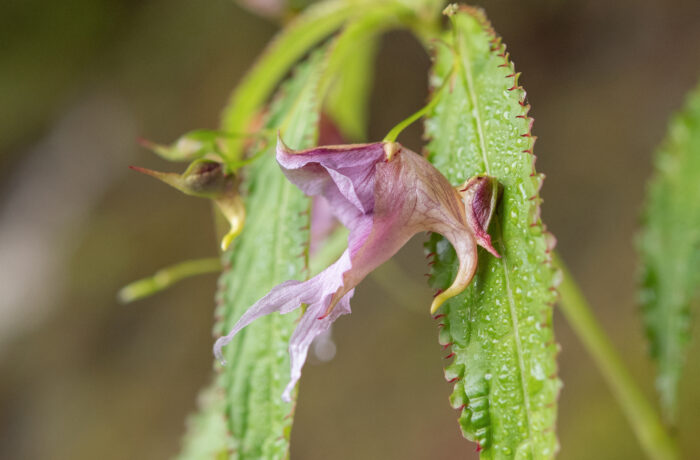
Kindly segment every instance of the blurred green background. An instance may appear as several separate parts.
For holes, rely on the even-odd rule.
[[[116,291],[127,282],[184,259],[215,255],[217,250],[210,210],[206,202],[186,197],[126,169],[129,164],[173,169],[136,145],[138,135],[166,143],[192,128],[214,128],[228,93],[277,29],[274,23],[247,12],[228,0],[67,0],[63,2],[7,0],[0,15],[0,405],[0,459],[160,459],[177,453],[186,415],[195,409],[197,391],[210,379],[215,275],[192,279],[147,300],[126,306],[116,303]],[[509,48],[533,104],[539,170],[546,174],[543,215],[603,324],[648,395],[653,399],[653,372],[637,315],[633,239],[653,150],[663,137],[668,118],[700,76],[700,11],[697,0],[660,1],[489,0],[481,2]],[[475,445],[462,440],[454,412],[449,408],[436,327],[427,312],[431,293],[422,279],[425,264],[419,237],[398,254],[395,266],[381,269],[358,288],[353,304],[354,314],[336,323],[337,356],[330,363],[306,365],[292,438],[292,459],[419,459],[476,458]],[[564,381],[558,426],[562,459],[624,459],[642,457],[633,435],[595,368],[561,316],[555,312],[561,377]],[[410,35],[395,31],[383,39],[372,100],[370,137],[376,140],[425,101],[429,59]],[[700,371],[697,333],[689,354],[676,433],[686,458],[700,458]],[[420,126],[413,126],[400,140],[416,150],[421,146]],[[397,265],[413,282],[392,292],[382,287],[395,282]]]

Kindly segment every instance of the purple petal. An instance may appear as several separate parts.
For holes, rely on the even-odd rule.
[[[287,402],[291,401],[291,393],[301,376],[302,369],[307,357],[308,350],[315,338],[327,332],[335,320],[342,315],[351,313],[350,300],[355,292],[352,288],[347,294],[342,297],[330,314],[324,315],[327,307],[324,303],[320,302],[309,305],[296,328],[290,340],[289,353],[290,351],[290,367],[291,369],[290,380],[281,397]]]
[[[284,392],[283,397],[286,401],[290,401],[291,392],[300,377],[302,368],[308,353],[308,349],[315,337],[326,331],[339,316],[350,313],[349,301],[353,294],[353,289],[345,290],[344,295],[337,303],[330,315],[324,315],[333,297],[343,286],[343,273],[351,268],[350,254],[346,250],[336,262],[314,277],[306,281],[286,281],[276,286],[267,294],[247,310],[227,335],[218,339],[214,346],[214,354],[224,364],[222,348],[229,343],[240,330],[256,319],[274,312],[286,314],[306,303],[307,309],[302,316],[291,338],[289,348],[291,363],[291,379]]]
[[[323,196],[315,196],[312,201],[310,231],[310,243],[309,254],[312,256],[317,252],[319,248],[339,224],[333,213],[329,203]]]
[[[280,139],[277,149],[277,160],[287,178],[309,196],[323,195],[337,212],[338,217],[351,212],[366,214],[372,212],[374,205],[375,166],[386,159],[382,143],[322,147],[301,151],[290,150]]]

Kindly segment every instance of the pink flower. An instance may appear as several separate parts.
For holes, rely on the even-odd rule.
[[[477,243],[498,257],[486,230],[493,214],[498,196],[498,183],[485,175],[472,178],[461,187],[453,188],[445,177],[421,156],[397,144],[389,142],[321,147],[299,152],[292,151],[280,141],[277,148],[277,159],[286,177],[309,196],[321,196],[327,200],[336,218],[349,230],[348,247],[336,262],[308,281],[286,281],[275,287],[246,311],[228,335],[218,339],[214,347],[215,354],[223,363],[222,348],[244,327],[259,317],[275,312],[286,314],[306,303],[306,308],[290,340],[291,377],[282,397],[289,402],[291,392],[299,378],[310,345],[314,338],[326,331],[337,318],[350,312],[350,300],[356,287],[369,273],[391,257],[417,232],[428,231],[440,233],[454,246],[460,261],[459,269],[452,286],[434,298],[431,308],[432,313],[446,300],[462,292],[470,282],[476,269]]]

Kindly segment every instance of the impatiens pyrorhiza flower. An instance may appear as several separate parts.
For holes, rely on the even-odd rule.
[[[303,151],[292,151],[279,140],[277,148],[277,160],[287,178],[309,196],[321,196],[327,200],[336,218],[349,230],[348,247],[336,262],[308,281],[287,281],[278,285],[246,311],[227,335],[218,339],[214,347],[215,355],[224,363],[222,349],[244,327],[259,317],[275,312],[286,314],[306,304],[305,310],[290,340],[291,377],[282,398],[289,401],[313,340],[329,328],[339,316],[350,313],[350,300],[356,287],[369,273],[391,257],[416,233],[426,231],[442,234],[453,246],[459,258],[459,269],[453,284],[434,298],[431,308],[432,313],[446,300],[462,292],[474,276],[477,262],[477,243],[499,258],[492,245],[487,229],[495,209],[499,190],[497,181],[487,176],[477,176],[456,188],[423,157],[393,142],[319,147]]]

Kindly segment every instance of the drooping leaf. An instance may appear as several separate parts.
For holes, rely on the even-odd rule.
[[[200,413],[190,421],[193,432],[186,436],[182,459],[213,458],[217,455],[239,459],[281,459],[287,457],[293,405],[282,401],[281,395],[289,379],[288,343],[298,316],[273,314],[258,320],[240,332],[224,350],[228,364],[222,367],[217,365],[218,374],[212,388],[206,391]],[[275,159],[274,145],[269,145],[268,151],[247,169],[245,187],[248,218],[243,231],[230,250],[223,255],[225,269],[219,280],[216,335],[225,334],[249,306],[269,291],[274,285],[289,279],[305,279],[308,275],[308,249],[309,199],[285,178]],[[297,68],[293,77],[281,90],[270,111],[266,125],[268,129],[279,130],[286,143],[295,148],[309,148],[316,142],[319,113],[317,87],[326,55],[319,51]]]
[[[450,300],[438,311],[440,343],[451,350],[451,362],[445,370],[446,379],[455,384],[450,403],[460,411],[460,424],[466,438],[478,442],[482,458],[540,459],[553,457],[557,448],[555,431],[556,407],[560,382],[557,377],[556,354],[552,325],[552,306],[556,298],[555,273],[550,260],[553,238],[546,231],[539,216],[541,176],[535,172],[530,119],[524,91],[518,84],[518,76],[503,46],[480,9],[452,7],[449,12],[454,30],[437,46],[432,79],[433,97],[440,97],[426,123],[429,159],[456,185],[477,174],[487,174],[496,178],[503,186],[503,195],[491,228],[495,248],[502,255],[500,260],[480,249],[478,272],[470,287],[462,294]],[[434,258],[431,285],[441,290],[449,286],[457,270],[456,255],[449,242],[433,234],[425,247]]]
[[[648,188],[642,231],[638,243],[642,266],[641,282],[641,300],[644,324],[649,338],[651,355],[658,363],[657,386],[666,415],[672,420],[677,404],[677,389],[685,357],[685,350],[690,338],[691,303],[697,299],[700,276],[700,85],[689,96],[685,107],[670,123],[666,139],[655,155],[655,174]]]

